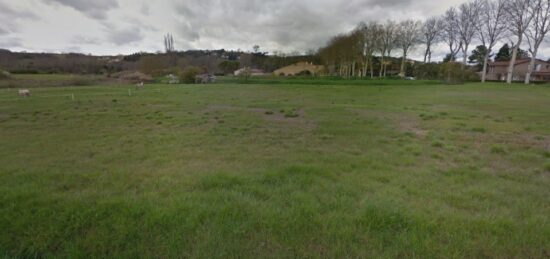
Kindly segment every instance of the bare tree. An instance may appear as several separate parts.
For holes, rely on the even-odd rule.
[[[507,83],[511,84],[513,79],[514,67],[516,62],[518,51],[523,41],[524,35],[530,24],[533,17],[530,14],[529,10],[533,0],[506,0],[506,5],[505,10],[507,15],[506,19],[510,22],[510,31],[516,38],[517,36],[517,41],[514,45],[510,62],[508,70],[507,79]]]
[[[164,40],[164,44],[166,53],[169,53],[174,52],[175,48],[174,47],[174,41],[173,37],[170,33],[166,35],[165,34]]]
[[[361,22],[356,30],[361,33],[361,39],[359,43],[362,47],[362,53],[360,53],[362,57],[360,63],[362,64],[362,68],[360,72],[361,76],[366,77],[370,67],[370,78],[374,77],[373,60],[374,53],[378,48],[380,30],[379,32],[379,24],[375,22],[371,22],[367,23]]]
[[[443,19],[443,38],[449,48],[450,52],[450,60],[453,61],[455,60],[458,53],[462,48],[463,43],[459,35],[458,26],[458,14],[455,8],[453,7],[446,11],[446,12],[442,19]]]
[[[405,75],[405,65],[407,57],[409,50],[420,42],[421,42],[421,35],[420,31],[421,27],[421,22],[412,20],[406,20],[398,24],[397,42],[399,46],[403,52],[403,54],[399,76],[404,77]]]
[[[473,39],[477,31],[476,26],[479,22],[479,15],[481,8],[482,4],[482,0],[475,0],[468,3],[464,3],[459,6],[458,14],[457,19],[457,30],[460,37],[460,41],[462,42],[463,62],[463,66],[466,66],[467,62],[469,46]]]
[[[481,8],[479,21],[476,25],[479,41],[488,49],[484,57],[482,75],[481,81],[485,83],[489,58],[493,49],[497,42],[503,38],[507,29],[507,24],[505,21],[505,0],[483,0]]]
[[[424,63],[431,62],[432,50],[432,46],[437,43],[442,35],[441,31],[443,27],[442,20],[436,17],[432,17],[427,20],[423,23],[422,30],[423,42],[426,46],[424,57]]]
[[[380,40],[379,46],[379,50],[381,55],[380,66],[381,66],[380,71],[380,77],[386,76],[386,69],[387,63],[386,65],[385,58],[387,54],[388,58],[391,54],[391,52],[395,46],[396,35],[397,29],[397,24],[393,21],[389,20],[384,24],[380,26],[380,35],[379,42]]]
[[[368,62],[370,69],[370,77],[373,78],[374,76],[374,67],[373,62],[374,52],[378,49],[381,42],[380,39],[381,32],[381,28],[379,24],[375,22],[372,22],[367,25],[366,29],[365,46],[365,52],[367,59],[368,57]],[[366,73],[366,66],[365,68],[365,75]]]
[[[532,2],[529,14],[532,18],[532,23],[526,31],[526,37],[529,44],[529,51],[531,54],[531,59],[525,79],[525,84],[529,84],[530,82],[531,75],[535,69],[536,59],[540,45],[541,45],[550,29],[550,0],[534,0]]]

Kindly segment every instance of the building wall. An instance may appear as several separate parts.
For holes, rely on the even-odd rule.
[[[508,65],[499,63],[498,65],[490,65],[487,77],[488,80],[496,80],[505,81],[506,79],[508,69]],[[526,62],[523,62],[516,65],[514,69],[514,73],[513,80],[524,80],[527,73],[530,61]],[[535,64],[536,68],[535,72],[550,72],[550,63],[540,60],[536,60]],[[543,77],[533,76],[532,77],[533,80],[543,80]]]

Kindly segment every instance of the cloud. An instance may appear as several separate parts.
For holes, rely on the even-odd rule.
[[[148,4],[144,3],[144,5],[143,3],[140,9],[141,14],[146,15],[144,16],[148,16],[150,13],[150,6]]]
[[[22,47],[23,45],[21,39],[16,37],[3,37],[1,38],[0,39],[0,48],[5,49],[15,48]]]
[[[447,8],[470,0],[269,0],[158,0],[154,1],[144,0],[0,0],[0,40],[4,46],[11,46],[18,49],[64,51],[71,49],[77,50],[76,46],[95,54],[127,54],[139,51],[156,51],[162,48],[163,34],[173,33],[176,48],[181,50],[192,49],[234,49],[251,50],[253,45],[259,44],[262,51],[301,52],[322,47],[332,36],[350,31],[361,21],[384,21],[388,19],[400,20],[412,18],[423,19],[430,16],[443,14]],[[434,56],[441,57],[448,51],[444,44],[436,47]],[[542,58],[550,56],[550,48],[544,46],[541,52]],[[418,46],[419,53],[423,46]]]
[[[107,18],[107,13],[111,10],[119,7],[118,0],[42,0],[49,4],[55,4],[70,7],[76,10],[81,12],[87,16],[94,19],[103,20]]]
[[[1,27],[0,28],[0,35],[3,35],[11,33],[10,32],[9,30],[8,32],[8,30]]]
[[[97,38],[93,37],[89,37],[81,35],[76,35],[78,36],[72,37],[74,38],[70,41],[74,44],[81,44],[94,45],[99,44],[102,42]]]
[[[0,35],[12,33],[18,31],[19,24],[27,20],[36,20],[40,18],[34,13],[26,10],[20,10],[13,7],[0,1]]]
[[[133,26],[128,28],[120,29],[116,29],[108,31],[108,40],[112,43],[116,44],[117,45],[124,45],[141,41],[144,37],[141,31],[138,27]]]
[[[396,12],[387,10],[397,9],[406,11],[412,0],[357,0],[343,1],[321,0],[235,0],[231,1],[215,0],[187,0],[176,3],[174,8],[177,22],[176,35],[178,39],[191,43],[199,48],[205,43],[221,47],[225,44],[229,46],[243,46],[250,48],[254,44],[259,44],[265,49],[300,50],[315,49],[321,46],[332,36],[349,30],[361,21],[368,19],[386,19],[387,15]]]

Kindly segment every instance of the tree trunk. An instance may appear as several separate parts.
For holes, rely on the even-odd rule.
[[[380,68],[379,77],[381,78],[383,76],[384,66],[384,56],[382,56],[380,60]]]
[[[525,84],[530,84],[531,75],[535,68],[536,62],[536,58],[538,50],[538,46],[536,46],[534,52],[530,53],[532,54],[532,56],[525,79]]]
[[[467,64],[468,54],[468,46],[465,46],[463,52],[463,61],[462,65],[463,69],[465,68]]]
[[[429,45],[428,45],[425,52],[424,59],[424,63],[426,63],[430,52],[430,48]]]
[[[523,36],[523,34],[522,34],[520,35],[519,35],[517,44],[514,46],[513,50],[512,55],[508,69],[507,79],[507,83],[510,84],[512,83],[513,79],[513,74],[519,48],[522,42]]]
[[[374,71],[373,60],[372,55],[370,59],[369,58],[370,69],[370,73],[371,79],[374,78]]]
[[[402,64],[401,62],[400,72],[399,76],[401,77],[405,77],[405,66],[407,54],[407,51],[404,51],[403,53]]]
[[[364,63],[363,72],[362,76],[365,77],[367,77],[368,66],[369,58],[365,58]]]
[[[487,69],[489,57],[491,52],[490,48],[485,55],[483,67],[482,74],[481,82],[484,83],[486,82]]]

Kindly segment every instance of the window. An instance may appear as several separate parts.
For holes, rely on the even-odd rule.
[[[541,69],[541,64],[536,64],[535,67],[535,71],[540,71]]]

